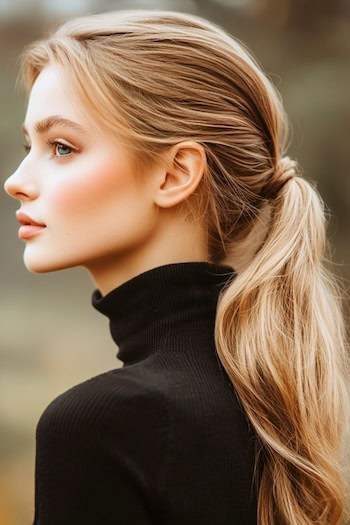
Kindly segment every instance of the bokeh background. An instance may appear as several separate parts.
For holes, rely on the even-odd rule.
[[[72,16],[117,9],[167,9],[197,14],[220,24],[248,46],[279,90],[290,118],[292,135],[289,155],[301,164],[306,178],[316,182],[331,215],[327,234],[333,245],[336,271],[348,286],[350,274],[350,153],[350,0],[208,0],[107,1],[99,0],[0,0],[0,106],[1,246],[0,279],[1,292],[0,339],[0,525],[31,525],[34,513],[35,428],[40,415],[50,401],[69,387],[97,374],[122,365],[116,358],[117,348],[110,337],[107,319],[91,308],[91,297],[94,287],[89,275],[80,268],[46,274],[32,274],[25,267],[23,261],[24,241],[17,237],[18,225],[15,214],[21,203],[10,198],[3,189],[3,183],[16,168],[25,154],[21,146],[23,139],[20,127],[25,117],[27,98],[14,86],[18,73],[20,52],[26,44],[40,37],[54,24]]]

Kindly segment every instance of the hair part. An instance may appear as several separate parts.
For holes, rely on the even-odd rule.
[[[349,500],[350,492],[348,445],[350,436],[350,362],[342,300],[345,294],[341,280],[331,268],[331,247],[326,237],[327,211],[318,190],[303,177],[296,161],[288,162],[289,178],[284,180],[288,132],[288,120],[279,93],[245,45],[217,25],[198,16],[171,11],[124,10],[72,18],[50,31],[45,37],[26,46],[21,56],[20,77],[28,92],[44,67],[50,64],[59,65],[76,101],[84,104],[94,124],[106,130],[134,154],[139,180],[145,176],[147,166],[164,163],[164,151],[182,140],[195,140],[205,148],[207,164],[201,183],[192,196],[182,204],[197,221],[205,217],[208,230],[208,252],[211,261],[232,265],[237,272],[220,293],[216,314],[215,337],[217,352],[257,436],[257,459],[258,521],[259,525],[331,525],[342,525],[350,516]]]

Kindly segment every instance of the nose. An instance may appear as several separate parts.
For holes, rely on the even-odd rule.
[[[14,173],[7,178],[4,184],[4,190],[11,198],[22,200],[27,197],[28,198],[34,198],[36,191],[34,188],[33,184],[28,181],[24,181],[21,177],[18,168]]]

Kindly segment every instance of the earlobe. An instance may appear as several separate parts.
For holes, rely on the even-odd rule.
[[[162,173],[162,179],[156,193],[154,201],[159,206],[164,208],[175,206],[190,196],[196,189],[200,183],[206,167],[206,155],[203,146],[193,141],[187,141],[176,144],[171,150],[168,159],[168,166]]]

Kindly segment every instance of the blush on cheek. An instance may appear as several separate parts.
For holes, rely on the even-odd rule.
[[[117,206],[123,203],[123,207],[130,199],[134,201],[137,188],[135,184],[134,179],[130,173],[130,169],[127,164],[119,161],[114,157],[104,164],[92,160],[87,167],[85,162],[84,166],[74,167],[83,175],[70,174],[59,186],[56,186],[52,196],[50,209],[61,218],[68,219],[74,217],[86,217],[103,215],[106,208],[110,208],[113,203]]]

